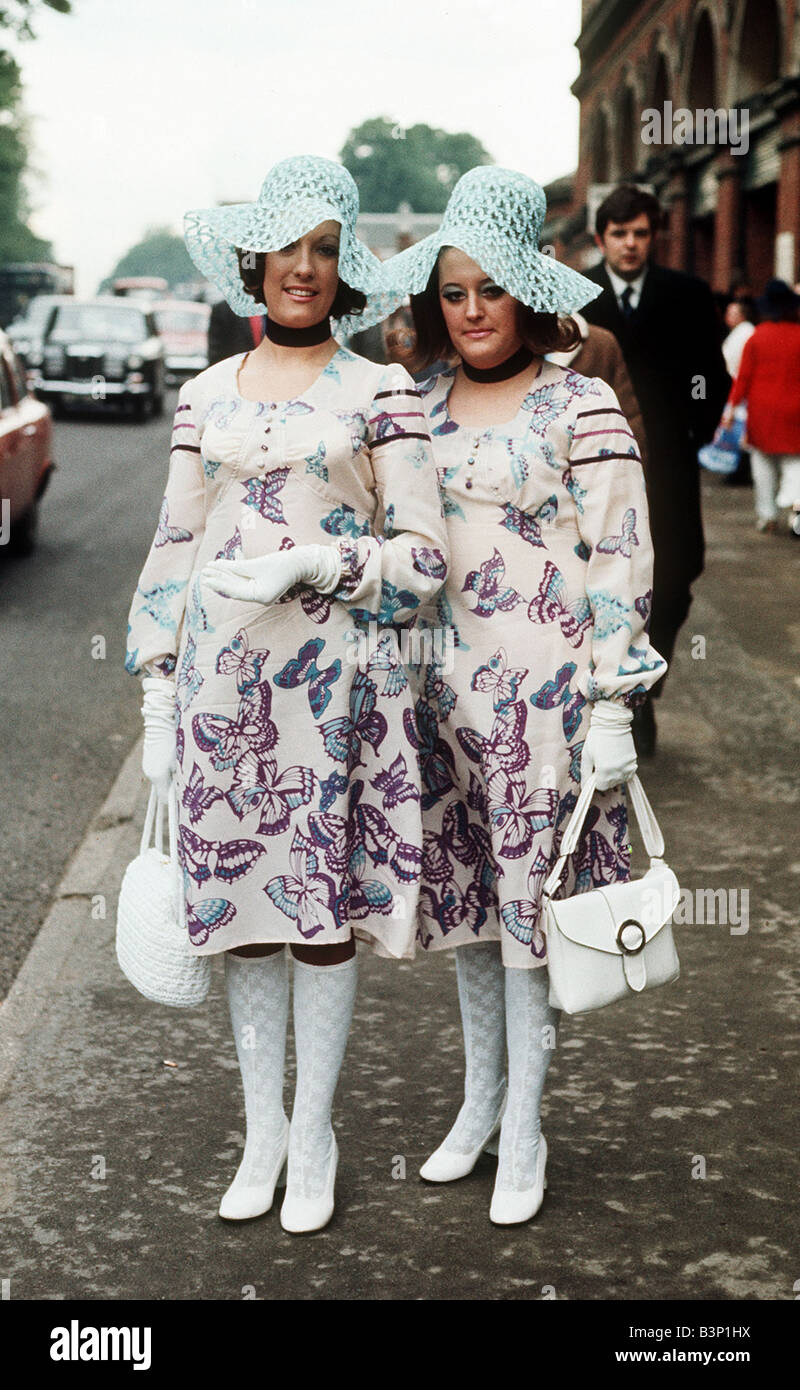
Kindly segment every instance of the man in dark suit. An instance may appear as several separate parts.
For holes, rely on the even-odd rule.
[[[264,329],[264,314],[256,314],[251,317],[244,317],[237,314],[232,310],[225,300],[221,299],[212,306],[208,330],[208,352],[209,366],[232,355],[252,350],[262,340]]]
[[[710,287],[697,278],[656,265],[650,259],[653,237],[662,216],[657,198],[633,185],[619,185],[597,210],[595,239],[604,255],[603,263],[583,273],[602,287],[603,293],[581,311],[588,321],[610,330],[618,340],[642,410],[648,446],[646,481],[655,560],[650,637],[657,650],[670,662],[679,630],[689,613],[692,581],[703,571],[704,548],[697,449],[712,437],[726,399],[730,382],[720,347],[720,331]],[[640,755],[654,752],[656,723],[649,697],[634,715],[634,734]],[[652,692],[660,695],[661,681]]]

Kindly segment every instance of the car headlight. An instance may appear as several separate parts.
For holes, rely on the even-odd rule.
[[[128,358],[128,368],[131,370],[135,370],[141,368],[144,360],[140,354],[131,354]]]
[[[113,378],[119,378],[124,376],[126,371],[126,360],[125,356],[119,353],[108,353],[105,357],[105,370],[108,377]]]

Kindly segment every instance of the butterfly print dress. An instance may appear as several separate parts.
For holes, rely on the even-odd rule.
[[[415,680],[425,842],[417,940],[428,950],[499,938],[506,966],[533,967],[546,963],[546,944],[540,924],[540,896],[579,785],[580,757],[594,699],[636,704],[667,667],[646,637],[651,598],[652,556],[643,473],[635,441],[613,392],[605,383],[544,362],[514,420],[491,428],[457,425],[447,410],[454,374],[452,369],[420,385],[442,483],[451,555],[446,585],[419,623],[452,630],[452,661],[431,643]],[[618,788],[596,796],[585,823],[583,840],[564,880],[569,893],[629,877],[626,808]]]
[[[422,835],[413,703],[392,623],[414,622],[419,603],[433,599],[446,572],[446,530],[425,419],[414,383],[401,366],[381,367],[340,348],[303,397],[276,403],[242,399],[236,384],[241,355],[216,364],[182,387],[175,417],[169,475],[157,531],[130,610],[127,668],[133,673],[176,674],[179,715],[177,788],[180,811],[179,840],[191,941],[200,953],[217,953],[243,944],[294,941],[325,945],[348,939],[351,928],[383,955],[413,955]],[[343,560],[340,588],[328,598],[301,584],[269,606],[221,597],[202,583],[199,572],[213,557],[250,558],[310,542],[337,544]]]

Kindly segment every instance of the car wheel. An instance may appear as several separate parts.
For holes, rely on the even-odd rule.
[[[28,510],[13,525],[8,547],[11,555],[18,557],[24,557],[30,555],[35,547],[38,533],[39,513],[38,501],[34,501]]]

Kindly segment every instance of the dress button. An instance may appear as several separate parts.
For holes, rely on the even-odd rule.
[[[466,480],[465,486],[468,490],[472,488],[473,485],[471,477]]]
[[[269,446],[264,444],[263,443],[260,447],[263,452],[268,452]]]
[[[475,463],[475,459],[471,457],[467,460],[467,461],[469,465],[474,465]]]

